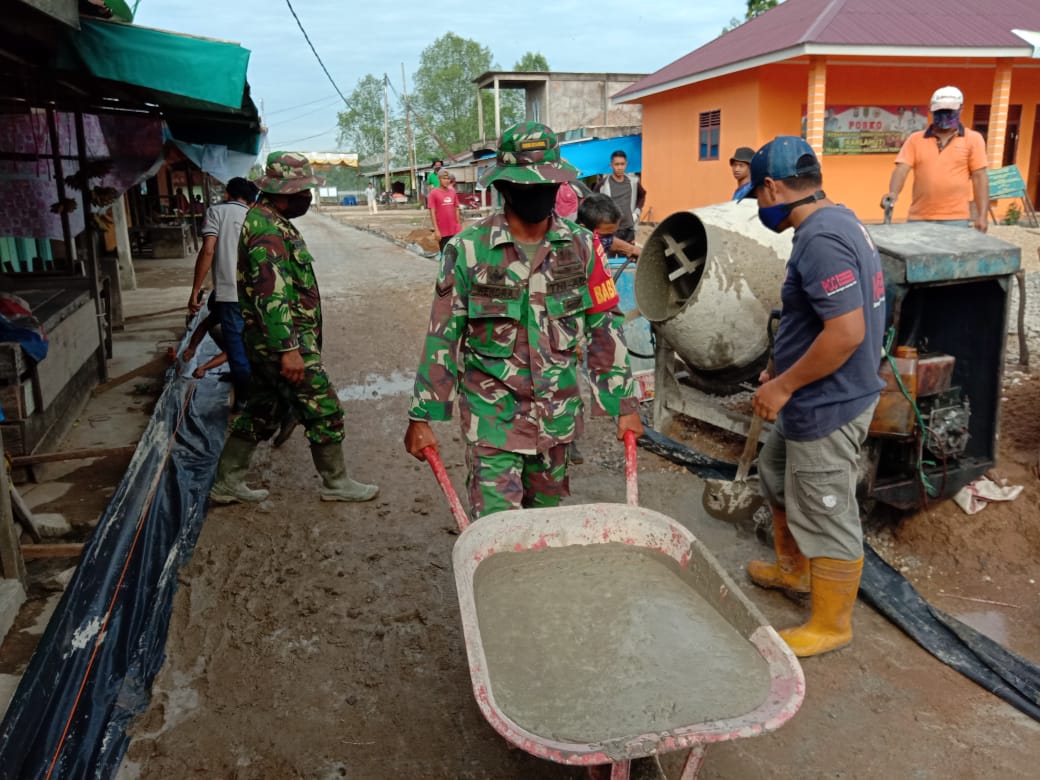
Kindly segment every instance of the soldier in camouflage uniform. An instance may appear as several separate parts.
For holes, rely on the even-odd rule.
[[[310,188],[323,184],[303,155],[276,151],[268,157],[266,175],[256,180],[263,197],[247,214],[240,238],[237,280],[240,304],[245,325],[243,337],[252,372],[252,388],[243,413],[232,423],[209,498],[216,503],[264,501],[269,491],[251,489],[243,482],[257,444],[273,436],[288,411],[293,412],[305,428],[315,465],[322,478],[321,500],[366,501],[377,496],[378,486],[359,483],[347,476],[342,448],[344,422],[342,407],[321,361],[321,302],[311,256],[302,237],[290,220],[307,212],[311,202]]]
[[[496,164],[485,175],[484,184],[494,184],[504,198],[504,213],[494,214],[454,236],[443,252],[428,332],[416,379],[404,446],[421,461],[423,448],[438,444],[429,422],[449,420],[457,391],[460,396],[460,418],[467,445],[468,493],[474,517],[521,507],[552,507],[568,494],[567,444],[582,432],[582,404],[577,381],[579,342],[588,337],[588,363],[595,401],[594,414],[618,416],[618,439],[628,430],[642,434],[619,310],[596,311],[588,281],[595,267],[591,232],[552,216],[558,186],[574,179],[577,170],[561,159],[556,135],[544,125],[527,121],[507,129],[500,140]]]

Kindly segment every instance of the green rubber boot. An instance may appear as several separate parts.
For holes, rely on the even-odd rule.
[[[341,442],[335,442],[326,444],[310,444],[313,461],[323,481],[323,486],[320,495],[322,501],[339,501],[360,502],[369,501],[378,495],[379,489],[377,485],[359,483],[347,475]]]
[[[229,504],[239,502],[257,503],[266,499],[270,493],[265,489],[252,490],[245,483],[245,477],[248,471],[252,455],[258,443],[231,434],[227,439],[218,464],[216,478],[210,491],[210,501],[217,504]]]

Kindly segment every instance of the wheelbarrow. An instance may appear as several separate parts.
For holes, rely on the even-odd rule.
[[[627,504],[596,504],[504,511],[472,525],[434,448],[423,450],[461,531],[453,549],[453,563],[474,696],[483,716],[507,741],[533,755],[562,764],[585,766],[591,779],[628,780],[635,760],[649,761],[661,777],[656,755],[689,749],[680,779],[692,780],[699,770],[708,744],[767,733],[780,727],[797,712],[804,697],[804,675],[794,655],[705,547],[688,529],[665,515],[638,506],[634,433],[625,437]]]

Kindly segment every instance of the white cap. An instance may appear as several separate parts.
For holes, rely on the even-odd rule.
[[[956,110],[961,108],[963,104],[963,94],[959,89],[953,86],[945,86],[936,90],[931,97],[931,111],[944,110]]]

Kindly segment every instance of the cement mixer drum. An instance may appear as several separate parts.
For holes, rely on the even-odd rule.
[[[670,215],[655,229],[643,249],[636,268],[635,299],[641,312],[693,372],[692,381],[702,386],[733,385],[756,378],[766,363],[768,345],[767,326],[770,310],[780,307],[780,292],[791,247],[791,231],[777,234],[764,228],[758,219],[755,201],[730,202]]]

